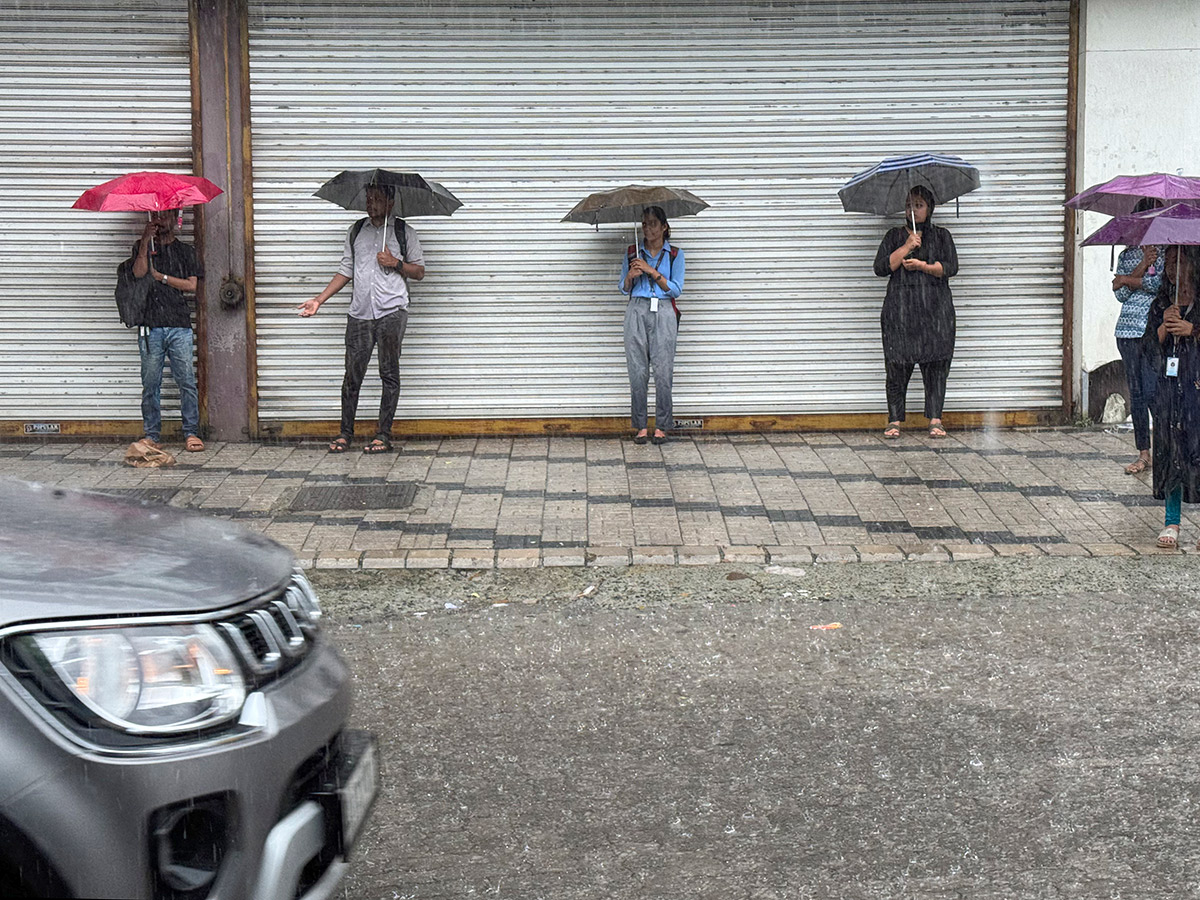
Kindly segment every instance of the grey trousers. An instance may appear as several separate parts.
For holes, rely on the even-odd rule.
[[[657,313],[651,313],[649,298],[637,297],[629,300],[624,321],[624,339],[631,390],[631,425],[637,431],[647,427],[647,402],[650,368],[654,370],[656,409],[656,428],[666,432],[673,428],[672,407],[672,383],[678,324],[670,299],[660,299]]]

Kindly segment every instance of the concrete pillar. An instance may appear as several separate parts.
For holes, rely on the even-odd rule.
[[[197,207],[197,239],[205,274],[197,301],[202,413],[211,437],[229,442],[257,436],[255,369],[252,220],[248,64],[248,21],[246,0],[190,0],[194,155],[196,172],[222,187],[225,193],[205,206]]]

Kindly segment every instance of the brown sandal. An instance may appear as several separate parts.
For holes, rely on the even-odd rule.
[[[189,452],[202,452],[206,448],[203,442],[198,436],[193,435],[186,437],[185,444],[185,450]]]
[[[1151,462],[1139,456],[1137,460],[1125,467],[1124,472],[1129,475],[1137,475],[1151,468]]]

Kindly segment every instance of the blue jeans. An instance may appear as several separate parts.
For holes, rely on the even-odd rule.
[[[1136,448],[1141,451],[1150,449],[1149,407],[1152,402],[1156,391],[1157,377],[1156,369],[1157,355],[1153,347],[1141,338],[1117,338],[1117,344],[1125,369],[1129,393]]]
[[[138,337],[141,357],[142,401],[141,405],[145,436],[158,441],[161,433],[161,390],[164,361],[169,361],[172,375],[179,389],[184,437],[198,435],[199,423],[198,390],[193,363],[193,336],[191,328],[175,327],[157,327],[148,329],[148,335]]]

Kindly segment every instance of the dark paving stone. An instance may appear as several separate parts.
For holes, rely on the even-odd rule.
[[[818,526],[831,527],[858,527],[864,524],[858,515],[814,515],[813,520]]]
[[[900,520],[898,521],[864,521],[863,523],[866,529],[869,534],[880,534],[913,533],[913,528],[907,520]]]
[[[765,512],[769,520],[773,522],[815,522],[816,518],[809,509],[781,509],[767,508]],[[855,516],[855,521],[851,524],[860,524]]]
[[[541,546],[541,534],[496,534],[494,538],[493,543],[496,549],[526,549],[537,548]]]
[[[496,536],[496,532],[494,528],[451,528],[447,534],[447,539],[453,541],[493,541]]]

